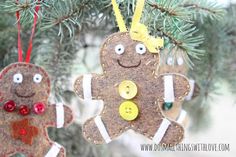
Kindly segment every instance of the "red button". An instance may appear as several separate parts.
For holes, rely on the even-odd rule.
[[[7,101],[4,105],[4,110],[8,112],[12,112],[16,110],[16,105],[14,101],[10,100],[11,101]]]
[[[33,109],[36,114],[41,114],[45,112],[45,105],[43,103],[39,102],[39,103],[34,104]]]
[[[25,105],[21,105],[19,108],[19,113],[24,116],[28,115],[30,113],[30,109]]]

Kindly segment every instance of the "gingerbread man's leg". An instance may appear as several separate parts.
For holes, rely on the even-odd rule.
[[[186,111],[182,109],[179,115],[176,120],[179,124],[183,124],[187,116],[187,112]]]
[[[90,142],[92,142],[96,144],[109,143],[111,140],[104,123],[103,122],[100,116],[98,116],[93,118],[92,118],[87,121],[86,122],[83,126],[83,134],[86,139]],[[100,131],[97,125],[97,123],[100,123]],[[101,132],[103,132],[103,137],[101,133]],[[102,128],[104,129],[101,129]]]
[[[152,109],[152,110],[157,112],[150,113],[149,110],[144,109],[141,115],[140,116],[140,121],[136,123],[135,124],[134,130],[145,136],[146,136],[151,139],[157,144],[164,144],[171,145],[175,145],[181,142],[183,138],[184,132],[184,130],[181,125],[176,122],[170,120],[164,117],[161,113],[159,107],[155,108]]]
[[[84,124],[83,129],[83,133],[85,138],[90,142],[97,144],[109,143],[110,142],[114,139],[119,136],[128,129],[128,123],[124,123],[120,121],[122,121],[121,118],[117,118],[115,117],[119,115],[116,115],[102,114],[101,116],[97,116],[89,120]]]
[[[25,154],[25,155],[32,157],[30,156],[35,157],[65,157],[65,151],[63,147],[57,143],[56,142],[52,143],[47,142],[47,144],[41,145],[41,147],[33,151],[35,152],[30,154]]]
[[[65,157],[66,155],[65,149],[59,144],[55,142],[52,144],[51,145],[51,146],[48,152],[47,153],[46,155],[45,153],[45,157]]]
[[[183,140],[184,135],[184,131],[183,127],[179,124],[173,121],[171,121],[165,118],[163,118],[160,124],[160,125],[154,135],[153,140],[156,143],[165,144],[171,146],[173,146],[179,143]]]
[[[188,115],[186,111],[182,109],[179,115],[176,120],[176,122],[177,122],[183,126],[185,128],[187,128],[189,125],[189,119]]]

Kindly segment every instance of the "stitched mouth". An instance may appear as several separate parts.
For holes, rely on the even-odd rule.
[[[125,65],[120,62],[121,61],[117,59],[117,61],[119,65],[120,66],[124,68],[135,68],[140,66],[141,64],[141,59],[137,65]]]
[[[16,90],[15,93],[18,97],[25,98],[29,98],[34,96],[36,94],[34,93],[27,95],[22,95],[18,93],[17,92]]]

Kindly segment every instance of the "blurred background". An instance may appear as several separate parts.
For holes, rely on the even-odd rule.
[[[39,19],[38,21],[36,34],[34,39],[33,52],[31,62],[41,66],[47,70],[51,77],[52,89],[50,101],[63,101],[72,107],[76,115],[76,121],[68,129],[61,129],[49,128],[50,138],[62,144],[66,148],[68,157],[133,157],[190,156],[215,157],[222,156],[233,157],[236,153],[236,138],[235,134],[236,130],[234,119],[236,118],[236,105],[235,103],[236,87],[236,8],[235,1],[223,0],[146,0],[145,7],[142,17],[142,22],[149,27],[150,34],[163,37],[165,41],[165,50],[168,50],[169,55],[175,57],[178,50],[184,58],[185,63],[189,68],[188,77],[194,79],[198,84],[200,88],[199,96],[190,101],[183,103],[183,108],[188,112],[189,118],[189,124],[187,128],[184,143],[221,143],[230,144],[230,152],[195,152],[141,151],[140,144],[152,143],[142,136],[130,131],[126,133],[110,144],[97,146],[89,143],[82,137],[82,125],[87,119],[96,115],[101,111],[102,105],[99,106],[92,103],[86,103],[75,95],[73,91],[73,83],[77,77],[85,73],[98,73],[102,74],[99,57],[99,53],[102,42],[109,34],[119,31],[116,24],[110,0],[99,1],[95,0],[42,0],[37,3],[33,0],[19,0],[18,4],[13,0],[1,0],[0,5],[0,67],[1,69],[13,62],[17,62],[17,34],[15,12],[19,10],[21,15],[23,50],[27,49],[30,31],[33,21],[34,9],[36,5],[41,5],[41,9],[38,15]],[[129,27],[135,7],[136,0],[117,0],[128,27]]]

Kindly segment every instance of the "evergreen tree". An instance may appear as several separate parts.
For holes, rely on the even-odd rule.
[[[67,79],[72,76],[89,71],[100,71],[98,51],[101,44],[101,39],[110,34],[118,30],[112,7],[110,0],[42,0],[37,1],[33,0],[19,0],[19,4],[14,0],[2,0],[0,4],[0,67],[2,68],[11,63],[17,61],[17,34],[15,12],[20,11],[21,15],[23,50],[27,49],[28,42],[31,31],[30,31],[33,21],[34,9],[36,5],[40,5],[41,9],[38,14],[39,19],[33,47],[32,62],[42,66],[48,71],[51,76],[52,82],[52,95],[59,101],[62,99],[70,104],[75,96],[72,91],[71,83],[73,79]],[[200,96],[194,101],[187,105],[189,111],[193,113],[193,118],[197,123],[195,130],[201,126],[209,108],[209,102],[218,91],[219,81],[224,81],[230,84],[231,91],[236,93],[236,82],[234,77],[236,73],[235,53],[236,37],[235,6],[232,5],[227,8],[223,8],[215,2],[207,0],[146,0],[145,7],[142,17],[142,22],[149,27],[149,30],[152,35],[164,37],[165,43],[165,49],[168,49],[170,54],[175,54],[177,50],[181,50],[183,58],[188,64],[190,68],[189,75],[199,83],[201,90]],[[51,129],[50,133],[53,138],[66,146],[69,156],[112,156],[108,146],[97,147],[87,144],[79,134],[80,126],[75,124],[66,131]],[[135,7],[136,0],[117,0],[121,11],[125,19],[127,27],[129,27]],[[87,52],[97,50],[96,53]],[[89,65],[93,62],[93,66]]]

